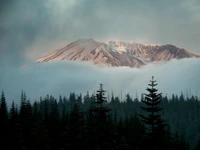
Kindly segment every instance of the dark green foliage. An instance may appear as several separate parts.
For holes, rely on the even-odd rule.
[[[106,90],[103,90],[103,86],[104,85],[100,84],[100,88],[97,92],[95,102],[94,100],[95,106],[90,109],[90,118],[91,120],[90,129],[87,129],[93,134],[92,137],[94,138],[90,139],[89,143],[91,142],[93,143],[101,149],[103,149],[111,147],[109,138],[111,137],[112,123],[109,119],[109,115],[110,109],[105,106],[105,105],[107,101],[105,95]]]
[[[2,139],[1,142],[1,147],[6,149],[6,142],[8,139],[7,135],[9,130],[8,129],[8,114],[6,101],[5,96],[3,90],[0,98],[0,139]]]
[[[70,114],[68,119],[69,119],[64,131],[63,135],[64,141],[64,148],[66,149],[70,149],[74,150],[79,149],[83,149],[85,145],[84,146],[85,141],[84,134],[85,129],[84,124],[84,114],[80,109],[78,103],[75,102],[72,110]]]
[[[118,149],[121,150],[126,150],[130,149],[129,145],[125,137],[123,136],[122,136],[119,142],[119,144]]]
[[[130,94],[126,94],[126,98],[122,100],[119,97],[112,94],[110,102],[106,102],[105,93],[101,85],[96,96],[88,94],[90,93],[88,91],[86,95],[76,95],[72,92],[69,97],[59,96],[58,99],[50,95],[41,98],[32,104],[30,102],[27,98],[25,92],[22,91],[21,96],[21,103],[19,109],[13,102],[11,107],[9,107],[9,114],[7,108],[4,93],[1,94],[0,117],[0,125],[1,135],[0,149],[29,149],[33,150],[40,149],[42,150],[47,149],[81,149],[85,150],[104,149],[108,150],[109,149],[116,150],[121,149],[146,150],[150,140],[150,135],[151,128],[143,123],[137,114],[140,114],[148,119],[148,113],[141,109],[140,106],[151,112],[153,109],[148,109],[149,105],[142,105],[146,98],[150,96],[149,94],[143,95],[142,96],[140,101],[138,97],[132,98]],[[186,98],[182,92],[182,96],[173,95],[171,98],[166,96],[162,97],[156,102],[154,104],[159,103],[156,108],[154,117],[155,121],[155,137],[159,137],[157,141],[157,145],[160,149],[181,150],[195,149],[199,149],[200,142],[197,142],[200,135],[200,102],[198,98],[193,96]],[[148,90],[148,91],[157,93],[157,91]],[[146,122],[150,124],[152,120]],[[164,109],[159,112],[160,108]]]
[[[145,115],[140,115],[142,119],[142,121],[145,125],[147,129],[147,132],[149,140],[148,148],[153,150],[156,149],[169,149],[165,146],[168,146],[170,141],[166,139],[169,138],[170,138],[171,134],[170,133],[170,128],[166,129],[166,125],[161,117],[162,116],[158,113],[163,109],[159,107],[159,105],[161,102],[161,93],[157,94],[158,89],[154,88],[157,86],[156,81],[153,76],[152,79],[150,82],[149,86],[146,90],[148,91],[148,94],[145,94],[145,99],[142,100],[142,104],[143,102],[145,106],[141,106],[141,109],[145,111],[147,113],[146,117]]]
[[[1,116],[3,119],[8,119],[8,112],[7,114],[8,110],[7,112],[7,106],[5,96],[3,90],[2,92],[0,102]]]
[[[200,138],[199,138],[197,143],[195,147],[195,150],[200,150]]]
[[[33,142],[32,148],[35,149],[47,149],[48,147],[48,137],[47,130],[44,123],[41,112],[39,108],[39,105],[36,101],[33,105],[33,109],[32,126],[32,134],[31,132],[32,140],[32,144]]]

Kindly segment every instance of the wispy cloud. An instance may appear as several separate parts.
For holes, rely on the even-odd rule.
[[[82,93],[86,93],[88,90],[91,93],[95,92],[98,87],[98,83],[103,83],[106,90],[110,93],[113,91],[116,95],[120,96],[121,90],[123,94],[130,93],[134,97],[137,90],[138,95],[145,91],[148,83],[152,76],[154,76],[158,82],[159,91],[166,95],[171,96],[172,93],[179,94],[182,92],[186,95],[188,89],[188,94],[195,94],[197,93],[200,97],[200,83],[199,76],[200,70],[199,66],[200,62],[200,59],[191,58],[191,59],[173,60],[167,63],[160,65],[148,65],[140,69],[124,67],[116,68],[100,68],[90,63],[83,63],[70,61],[66,61],[43,63],[34,63],[22,69],[10,68],[1,68],[0,71],[1,76],[0,81],[0,89],[4,90],[9,101],[14,100],[19,101],[20,95],[21,90],[25,90],[28,96],[33,100],[37,99],[41,96],[45,96],[47,94],[51,94],[55,96],[63,95],[67,95],[71,92]]]
[[[19,95],[22,89],[26,90],[27,94],[32,98],[36,98],[40,95],[51,93],[55,95],[68,93],[71,91],[80,92],[93,91],[98,87],[98,82],[103,82],[108,90],[112,90],[117,92],[121,91],[135,93],[137,88],[138,93],[143,91],[151,76],[154,75],[159,82],[160,90],[165,93],[171,94],[172,92],[179,93],[191,87],[192,91],[199,90],[199,65],[200,63],[198,59],[187,59],[176,61],[175,60],[161,66],[148,65],[142,69],[118,68],[100,69],[90,64],[82,64],[75,62],[60,62],[44,64],[34,64],[32,60],[44,55],[51,51],[64,46],[70,42],[82,38],[93,38],[99,41],[118,40],[139,42],[144,43],[173,44],[200,53],[199,44],[200,32],[199,28],[200,24],[199,19],[199,0],[170,0],[166,1],[144,0],[72,0],[36,0],[32,1],[22,0],[10,0],[8,1],[0,1],[0,89],[4,89],[10,101]],[[30,66],[23,69],[17,69],[28,63]]]
[[[55,0],[39,0],[29,1],[23,0],[17,1],[12,0],[8,1],[1,1],[0,20],[0,56],[1,60],[4,64],[21,65],[27,60],[27,53],[36,53],[29,47],[37,47],[37,51],[41,51],[45,50],[36,45],[53,45],[53,43],[59,46],[81,38],[93,38],[97,40],[104,41],[115,39],[126,41],[134,41],[143,43],[174,44],[192,51],[200,52],[199,45],[200,30],[199,29],[199,2],[195,0],[188,1],[184,0],[170,0],[166,1],[144,0],[108,0],[110,1],[104,0]],[[55,46],[51,47],[47,51],[52,51]]]
[[[191,1],[184,0],[181,4],[182,7],[189,13],[190,13],[191,16],[190,21],[198,22],[199,24],[200,20],[200,2],[197,0],[189,0]]]

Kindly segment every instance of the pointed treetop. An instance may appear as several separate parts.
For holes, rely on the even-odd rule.
[[[1,94],[1,99],[5,100],[3,99],[5,99],[5,95],[3,90]]]
[[[152,76],[152,78],[151,82],[156,82],[156,80],[154,80],[154,76]]]
[[[104,84],[100,83],[100,90],[103,90],[103,85]]]

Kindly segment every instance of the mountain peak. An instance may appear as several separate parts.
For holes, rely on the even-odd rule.
[[[140,67],[148,63],[159,61],[168,61],[172,59],[178,59],[194,57],[200,57],[200,54],[196,54],[177,47],[173,45],[169,44],[164,45],[154,44],[142,44],[134,42],[130,43],[117,40],[110,41],[106,42],[98,42],[91,38],[87,39],[80,39],[71,43],[64,47],[53,52],[46,56],[42,57],[35,61],[42,62],[46,62],[54,60],[60,60],[83,61],[90,61],[97,65],[119,66]]]
[[[95,40],[92,38],[81,38],[83,39],[79,39],[75,41],[76,43],[76,41],[79,42],[91,42]]]

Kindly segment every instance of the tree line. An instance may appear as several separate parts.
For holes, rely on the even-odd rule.
[[[75,149],[96,150],[144,150],[148,149],[153,150],[179,150],[200,149],[200,140],[198,140],[200,135],[200,103],[197,97],[193,97],[187,98],[182,95],[180,96],[172,95],[171,99],[158,92],[156,80],[152,77],[148,85],[146,93],[141,96],[141,101],[137,97],[133,100],[128,93],[125,101],[121,101],[119,97],[116,97],[112,94],[111,100],[108,102],[105,96],[105,92],[102,83],[94,96],[88,93],[84,96],[80,95],[76,96],[75,93],[70,93],[69,98],[61,96],[57,99],[51,95],[47,95],[32,103],[27,98],[26,93],[22,91],[20,106],[17,106],[13,101],[11,108],[8,110],[4,92],[2,92],[0,102],[0,149],[7,150],[17,149],[28,150],[42,150],[46,149],[53,150],[63,150],[67,149],[71,150]]]

